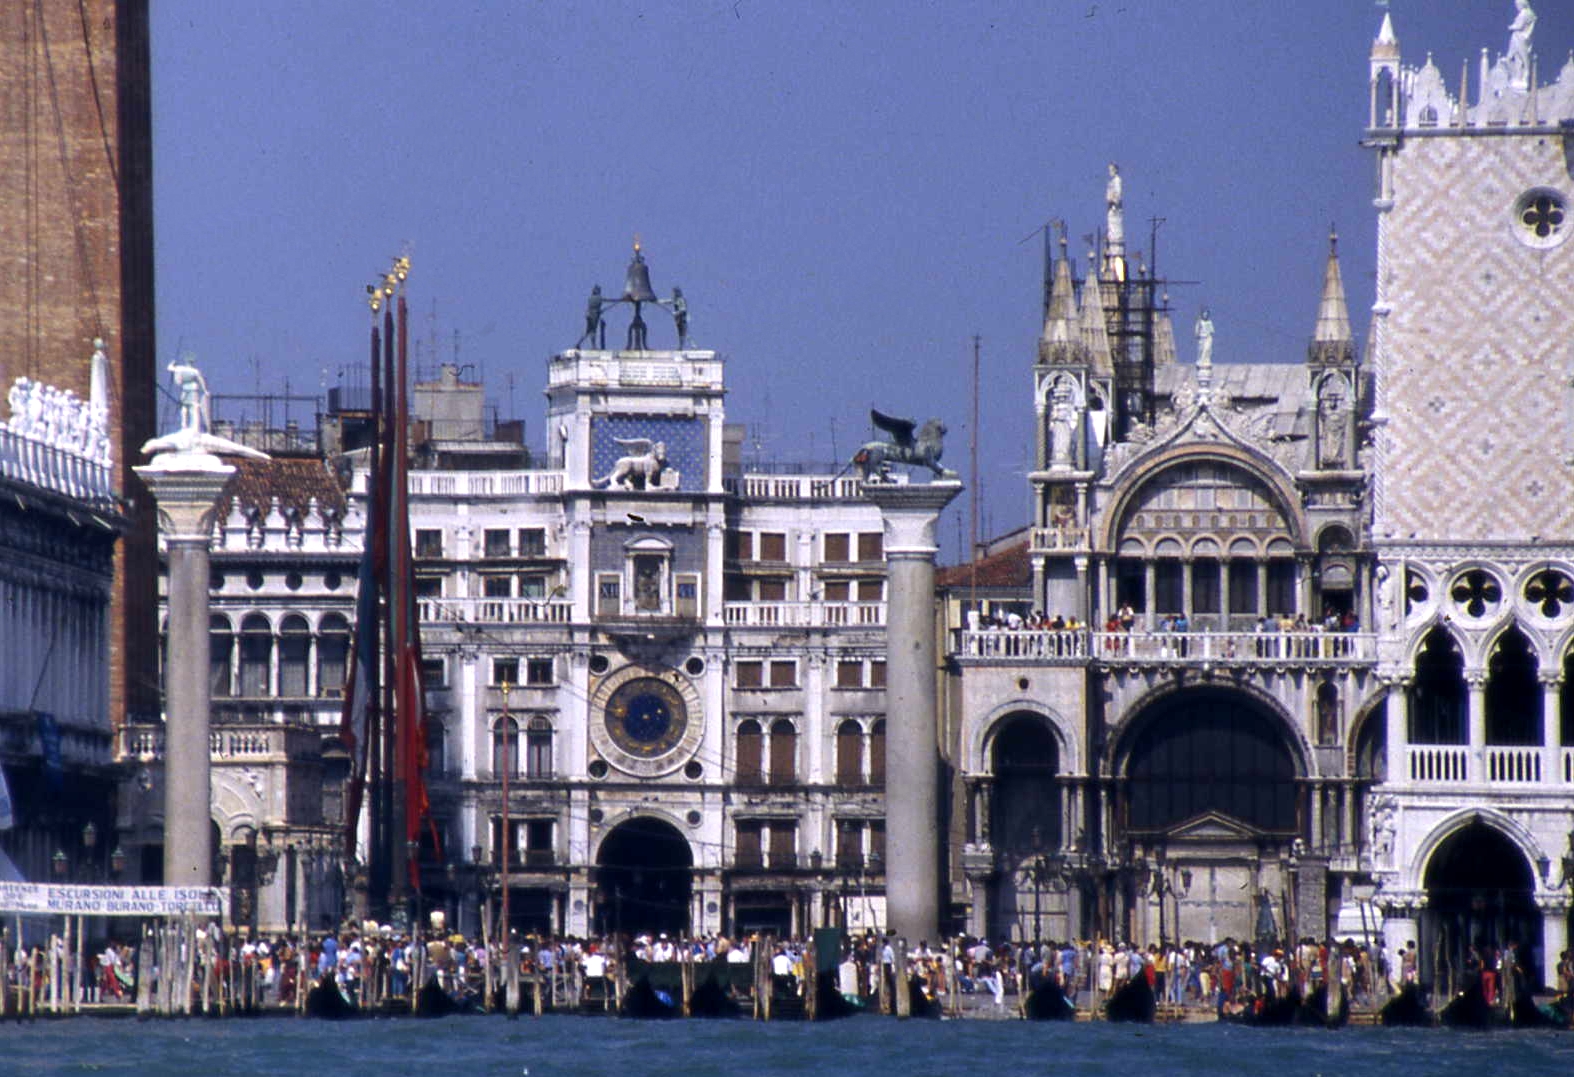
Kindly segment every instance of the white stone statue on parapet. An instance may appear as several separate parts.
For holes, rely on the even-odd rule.
[[[1507,55],[1511,86],[1517,89],[1529,89],[1531,58],[1531,41],[1537,17],[1528,0],[1516,0],[1516,14],[1510,25],[1510,37]]]
[[[174,433],[147,441],[141,451],[154,457],[150,468],[170,470],[216,470],[224,467],[219,455],[235,455],[261,460],[270,459],[266,454],[231,440],[211,434],[208,429],[210,417],[207,384],[200,371],[187,356],[182,361],[170,364],[168,368],[180,390],[181,425]]]

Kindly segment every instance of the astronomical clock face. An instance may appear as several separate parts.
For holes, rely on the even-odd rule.
[[[682,768],[697,751],[704,734],[703,700],[689,678],[676,670],[657,666],[629,665],[592,684],[589,733],[593,751],[622,772],[640,777],[658,777]]]
[[[681,742],[687,726],[687,708],[680,693],[665,681],[652,677],[643,677],[623,684],[612,694],[605,708],[604,719],[607,731],[614,743],[625,752],[642,759],[651,759],[667,754]]]

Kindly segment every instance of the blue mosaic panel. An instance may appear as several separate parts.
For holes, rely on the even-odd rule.
[[[706,486],[706,446],[705,425],[700,419],[663,416],[599,416],[592,421],[591,474],[598,486],[603,485],[600,481],[612,473],[620,458],[637,454],[630,447],[618,444],[615,439],[645,438],[665,445],[666,469],[677,472],[680,480],[677,489],[685,491],[703,491]]]

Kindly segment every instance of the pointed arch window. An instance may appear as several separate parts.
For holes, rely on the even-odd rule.
[[[1540,745],[1544,696],[1538,678],[1538,659],[1528,639],[1517,629],[1510,629],[1499,638],[1488,660],[1488,678],[1485,691],[1486,726],[1486,743],[1493,745]]]
[[[1409,742],[1419,744],[1467,744],[1466,706],[1467,695],[1463,672],[1463,659],[1455,640],[1441,628],[1434,630],[1427,636],[1417,657],[1415,679],[1410,691],[1409,710]]]

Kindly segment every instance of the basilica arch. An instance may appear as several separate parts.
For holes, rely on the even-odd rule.
[[[1208,813],[1228,817],[1265,834],[1292,835],[1299,831],[1296,780],[1309,776],[1308,751],[1293,723],[1277,704],[1237,686],[1194,685],[1150,696],[1133,710],[1114,739],[1109,771],[1118,779],[1117,826],[1130,833],[1160,834]]]

